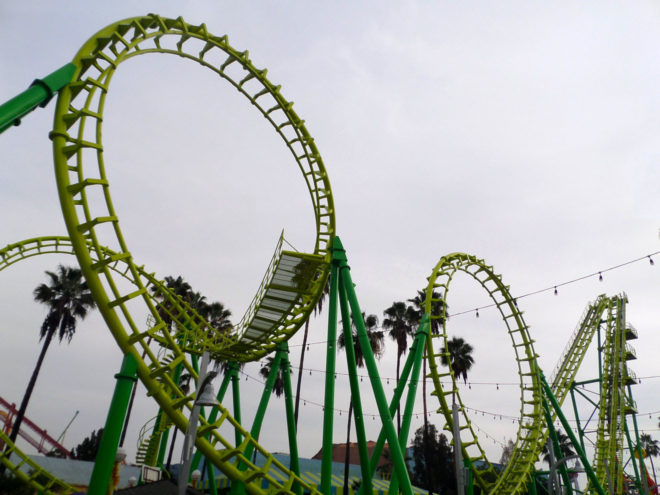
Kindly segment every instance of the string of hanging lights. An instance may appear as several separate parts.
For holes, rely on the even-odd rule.
[[[559,294],[558,288],[582,281],[590,278],[598,276],[599,281],[603,281],[603,273],[619,269],[638,262],[648,260],[650,266],[654,266],[655,263],[653,257],[654,256],[660,255],[660,250],[637,258],[632,260],[603,269],[563,282],[551,285],[545,288],[532,291],[515,297],[514,302],[517,306],[517,300],[523,298],[551,291],[556,295]],[[479,310],[495,307],[495,303],[485,305],[474,309],[454,313],[447,315],[448,318],[472,313],[479,317]],[[317,342],[305,343],[309,352],[310,346],[326,344],[328,341],[318,341]],[[290,347],[301,347],[303,344],[290,344]]]
[[[495,420],[517,422],[521,419],[517,416],[510,415],[468,407],[464,405],[465,410],[483,417],[491,417]],[[246,381],[251,380],[265,386],[265,381],[259,378],[255,378],[242,370],[239,372],[244,376]],[[323,404],[302,397],[299,399],[303,402],[303,406],[312,405],[324,409]],[[654,414],[660,414],[660,410],[656,411],[636,413],[634,416],[641,417],[648,415],[650,420]],[[348,410],[337,408],[332,409],[340,415],[344,414],[348,414]],[[378,418],[380,414],[363,413],[363,417],[370,417],[374,419]],[[417,419],[424,416],[424,412],[415,412],[411,414]],[[660,378],[660,376],[654,376],[646,378]],[[567,421],[575,422],[574,418]],[[428,412],[428,416],[431,417],[431,412]],[[506,384],[511,385],[519,386],[517,384]],[[656,431],[651,429],[646,431]]]

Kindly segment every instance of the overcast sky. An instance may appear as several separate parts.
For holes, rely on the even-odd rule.
[[[379,316],[392,302],[413,297],[442,255],[457,251],[476,255],[495,267],[515,296],[549,287],[659,251],[660,64],[660,8],[656,2],[414,2],[222,2],[124,1],[107,2],[0,2],[0,101],[22,92],[30,83],[69,62],[87,39],[111,22],[152,12],[201,24],[217,35],[227,34],[233,48],[249,50],[251,58],[295,105],[323,156],[334,193],[338,232],[345,246],[362,309]],[[225,82],[190,61],[159,55],[138,57],[122,65],[112,80],[104,118],[105,157],[114,200],[126,240],[137,262],[159,276],[180,275],[210,300],[221,300],[239,320],[261,280],[281,230],[301,252],[314,249],[313,209],[296,164],[263,117]],[[549,376],[587,304],[601,294],[628,293],[628,320],[638,329],[637,358],[630,366],[643,381],[633,388],[641,428],[657,436],[660,380],[658,323],[660,315],[659,267],[644,260],[583,281],[520,300],[543,370]],[[103,423],[122,356],[98,314],[81,323],[72,344],[51,346],[27,415],[57,438],[74,413],[80,410],[63,443],[71,448]],[[40,235],[65,235],[54,181],[50,132],[54,103],[0,136],[0,177],[1,245]],[[513,353],[504,326],[491,309],[452,318],[448,332],[465,337],[475,348],[475,365],[463,395],[467,406],[486,413],[473,417],[489,454],[496,462],[505,439],[513,437],[520,406]],[[58,263],[75,263],[72,257],[42,256],[4,270],[0,277],[0,311],[5,329],[0,353],[1,397],[19,403],[39,351],[38,331],[46,311],[32,302],[32,291]],[[305,370],[302,395],[301,456],[311,456],[319,450],[323,372]],[[458,277],[447,302],[455,314],[490,303],[472,281]],[[287,451],[282,400],[273,400],[261,440],[272,451]],[[140,388],[126,446],[133,457],[139,429],[157,410]],[[246,367],[243,413],[249,427],[259,395],[258,364]],[[336,442],[344,441],[348,380],[338,375]],[[379,367],[392,393],[397,348],[390,340]],[[305,368],[324,369],[324,345],[311,345]],[[314,319],[310,342],[325,341],[326,314]],[[374,403],[364,400],[370,439],[377,435]],[[580,371],[581,378],[598,376],[593,358]],[[297,367],[302,336],[293,337],[291,357]],[[433,420],[441,429],[445,420],[434,414]]]

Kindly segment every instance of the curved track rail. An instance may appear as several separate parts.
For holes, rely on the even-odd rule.
[[[271,490],[292,491],[295,485],[314,493],[318,493],[314,486],[308,484],[278,461],[264,448],[232,417],[227,409],[220,405],[218,409],[218,419],[209,425],[203,418],[198,433],[198,446],[216,466],[231,478],[244,481],[251,493],[262,493],[261,480],[266,480]],[[146,280],[147,296],[173,323],[172,328],[185,328],[196,324],[202,329],[205,321],[151,275],[138,266],[137,271],[142,280]],[[29,239],[11,244],[0,250],[0,271],[18,262],[41,254],[75,254],[70,239],[60,236],[50,236]],[[13,444],[9,444],[11,452],[18,457],[17,462],[9,456],[1,456],[0,462],[36,489],[50,491],[74,491],[69,485],[43,470],[35,464]],[[172,377],[174,368],[178,363],[183,363],[187,372],[196,377],[195,370],[182,353],[175,359],[160,360],[162,353],[151,348],[145,339],[139,339],[140,348],[149,364],[146,380],[152,387],[164,391],[178,390]],[[101,248],[101,259],[119,258],[107,264],[106,268],[125,281],[133,282],[132,273],[126,261],[107,248]],[[194,391],[188,395],[183,394],[179,400],[167,403],[168,408],[163,408],[174,421],[183,417],[183,407],[191,407]],[[267,459],[265,467],[256,466],[241,454],[249,445]],[[174,334],[168,338],[161,333],[154,333],[153,337],[160,346],[172,351],[172,339],[189,338],[189,335]],[[225,439],[218,433],[221,428],[226,432],[228,428],[234,433],[231,437],[244,439],[239,446]],[[31,473],[27,474],[20,469],[26,464],[30,465]],[[237,470],[237,459],[244,466],[246,470]],[[203,439],[204,435],[210,435],[208,440]],[[99,261],[95,258],[91,258],[94,263]],[[2,441],[9,442],[3,436]]]
[[[239,361],[254,361],[274,349],[278,343],[291,337],[309,315],[321,294],[328,276],[331,244],[335,231],[334,208],[330,185],[321,157],[306,127],[276,86],[266,78],[266,70],[257,69],[251,62],[247,51],[241,52],[230,46],[227,38],[210,35],[204,25],[189,25],[182,18],[170,19],[151,15],[125,20],[103,29],[86,42],[72,62],[78,69],[71,83],[59,92],[52,133],[56,176],[61,205],[75,254],[99,309],[121,350],[137,359],[139,379],[176,426],[185,431],[189,422],[181,408],[191,408],[192,395],[184,391],[170,378],[174,366],[182,363],[193,377],[197,376],[185,352],[199,353],[208,349],[217,358]],[[112,202],[104,157],[102,137],[103,109],[112,76],[121,63],[133,57],[148,53],[172,54],[195,61],[227,81],[261,112],[284,141],[302,172],[312,201],[316,223],[316,239],[313,253],[296,260],[275,257],[266,276],[277,276],[275,267],[288,262],[289,276],[284,285],[294,285],[299,295],[285,310],[268,320],[273,311],[260,299],[292,301],[281,295],[282,287],[271,281],[257,295],[256,303],[251,305],[253,316],[246,318],[244,327],[235,329],[230,336],[215,331],[184,304],[178,304],[168,318],[179,322],[175,327],[165,322],[149,290],[149,283],[135,263],[122,234],[118,217]],[[220,419],[211,424],[202,423],[198,431],[197,446],[209,460],[232,479],[244,481],[250,493],[261,493],[261,480],[267,480],[272,490],[291,491],[295,486],[315,493],[314,488],[279,464],[221,407]],[[270,470],[258,468],[242,455],[249,443],[269,459]],[[173,359],[164,365],[149,348],[148,341],[154,337],[173,354]],[[245,440],[238,446],[219,435],[219,427],[227,424]],[[110,265],[118,261],[126,265],[129,285],[116,280]],[[146,312],[152,316],[153,326],[143,329],[133,315]],[[253,320],[262,324],[255,339]],[[185,335],[176,335],[172,328],[185,329]],[[274,466],[280,477],[272,476]],[[251,345],[239,345],[247,339]],[[238,463],[248,468],[238,470]]]
[[[430,335],[427,345],[427,356],[430,372],[441,409],[449,426],[453,428],[452,408],[448,398],[456,402],[460,410],[460,426],[463,456],[472,466],[483,463],[484,469],[472,469],[476,481],[487,493],[510,494],[520,493],[526,490],[534,463],[538,457],[543,436],[543,421],[540,378],[533,343],[524,320],[515,300],[499,276],[484,261],[473,256],[461,253],[454,253],[441,258],[433,269],[426,292],[425,312],[433,319],[441,319],[443,323],[442,331],[437,335]],[[475,432],[459,392],[454,371],[451,367],[443,368],[441,362],[443,356],[449,363],[446,326],[446,314],[433,317],[431,309],[435,301],[446,301],[451,281],[457,272],[464,272],[480,284],[488,293],[503,318],[515,354],[520,384],[521,409],[514,451],[504,472],[499,476],[488,460]],[[443,379],[451,382],[449,389],[441,383]],[[438,296],[433,297],[434,290]]]

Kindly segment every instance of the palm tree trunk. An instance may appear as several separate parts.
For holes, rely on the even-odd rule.
[[[352,397],[351,397],[349,405],[348,422],[347,435],[345,456],[344,475],[344,489],[343,494],[348,495],[349,493],[348,488],[349,472],[350,450],[350,435],[351,425],[353,406]]]
[[[46,336],[44,343],[41,350],[36,364],[28,384],[20,406],[15,419],[9,438],[12,443],[15,443],[30,399],[38,376],[47,351],[50,344],[55,333],[55,327]]]
[[[301,385],[302,378],[303,372],[303,367],[309,328],[309,317],[305,324],[305,328],[303,336],[303,341],[298,374],[297,380],[296,395],[295,405],[294,412],[294,422],[297,428],[299,406]]]

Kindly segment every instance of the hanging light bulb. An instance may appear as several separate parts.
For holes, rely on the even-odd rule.
[[[654,265],[654,260],[652,259],[650,255],[648,256],[650,265]]]
[[[309,374],[311,377],[312,373],[311,368],[309,371]]]
[[[479,313],[478,308],[474,311],[476,311],[476,317],[479,318]]]
[[[557,287],[555,285],[554,290],[554,295],[558,295]]]
[[[603,281],[603,277],[601,272],[599,272],[599,281],[603,282],[601,281]]]
[[[496,389],[499,390],[499,384],[496,384]]]
[[[309,344],[307,344],[307,349],[305,350],[309,351],[310,349]]]

